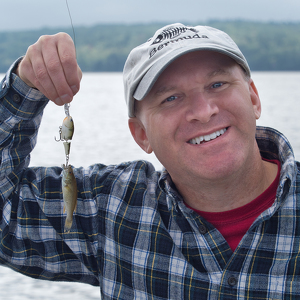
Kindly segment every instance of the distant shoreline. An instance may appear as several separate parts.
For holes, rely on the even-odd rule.
[[[300,22],[265,22],[243,21],[238,20],[232,21],[215,21],[204,22],[206,25],[218,28],[228,33],[235,41],[239,46],[246,57],[252,71],[300,71]],[[166,24],[161,23],[129,24],[100,24],[92,26],[75,26],[77,54],[79,64],[84,72],[121,72],[128,54],[132,48],[146,41],[157,29]],[[54,34],[60,31],[68,32],[73,38],[73,33],[70,27],[55,27],[51,28],[47,27],[35,30],[11,31],[0,31],[0,73],[5,73],[14,60],[25,54],[28,46],[36,41],[41,35],[48,34]]]

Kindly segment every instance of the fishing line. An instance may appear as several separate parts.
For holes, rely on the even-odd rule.
[[[74,28],[71,14],[68,3],[68,0],[64,1],[66,2],[66,4],[70,20],[73,33],[73,37],[75,49],[76,57],[77,59],[76,46],[76,39],[75,32]]]
[[[77,60],[76,42],[76,38],[75,31],[73,24],[72,18],[70,10],[68,3],[68,0],[65,1],[67,8],[70,20],[71,26],[73,33],[73,38],[75,50],[75,55]],[[70,104],[68,103],[69,104],[65,104],[64,107],[65,113],[67,117],[70,116],[69,110]]]

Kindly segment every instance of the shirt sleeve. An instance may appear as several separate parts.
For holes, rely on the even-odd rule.
[[[18,182],[21,171],[29,165],[30,153],[33,149],[36,143],[37,132],[41,121],[43,109],[48,101],[38,90],[29,87],[17,76],[13,73],[14,65],[13,65],[1,83],[0,98],[0,137],[1,151],[0,194],[4,199],[8,197]]]
[[[95,239],[91,239],[83,233],[90,234],[88,229],[93,227],[94,217],[81,226],[81,219],[86,219],[87,216],[96,215],[95,203],[91,201],[80,202],[81,211],[85,211],[75,226],[75,230],[67,235],[63,233],[64,218],[61,185],[61,167],[45,168],[28,168],[31,153],[36,143],[37,133],[42,118],[43,110],[49,100],[37,90],[29,87],[17,76],[13,72],[18,63],[20,58],[12,66],[0,84],[0,214],[0,264],[8,266],[21,273],[36,278],[51,280],[58,280],[79,281],[99,286],[97,263],[95,253]],[[78,186],[83,190],[84,180],[78,179]],[[79,175],[79,170],[76,177],[85,177]]]

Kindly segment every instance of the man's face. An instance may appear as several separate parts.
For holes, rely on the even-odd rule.
[[[260,115],[260,101],[252,79],[246,79],[242,69],[235,61],[224,55],[215,52],[205,51],[199,51],[183,55],[172,63],[161,75],[147,96],[141,101],[136,101],[137,117],[129,120],[129,125],[133,136],[139,145],[148,153],[153,152],[168,171],[177,187],[190,181],[219,180],[236,172],[246,172],[255,154],[255,136],[256,120]]]

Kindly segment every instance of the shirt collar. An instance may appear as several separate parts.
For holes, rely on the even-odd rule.
[[[269,159],[276,159],[280,161],[281,167],[280,179],[276,197],[275,206],[282,205],[286,197],[290,190],[290,187],[293,186],[296,180],[297,170],[297,163],[296,163],[292,147],[287,138],[283,134],[276,130],[272,128],[264,127],[257,127],[256,134],[256,138],[262,157]]]

